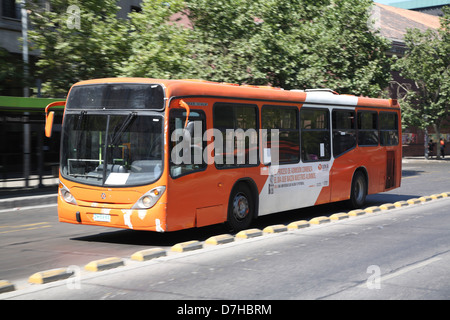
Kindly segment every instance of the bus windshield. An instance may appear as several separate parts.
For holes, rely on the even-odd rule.
[[[65,114],[61,147],[61,170],[62,176],[70,180],[91,185],[102,186],[121,186],[142,185],[152,183],[160,177],[163,167],[162,157],[163,151],[162,116],[123,111],[106,114],[104,112],[83,110],[79,112],[69,112]]]

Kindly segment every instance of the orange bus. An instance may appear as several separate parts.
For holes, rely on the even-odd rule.
[[[248,228],[253,220],[259,216],[304,207],[345,200],[353,207],[363,206],[367,195],[386,191],[401,186],[401,113],[396,100],[340,95],[330,90],[285,90],[278,88],[220,83],[198,80],[168,80],[137,78],[111,78],[83,81],[75,84],[70,90],[66,101],[50,104],[46,109],[46,135],[50,137],[53,118],[52,105],[65,105],[61,139],[58,209],[58,215],[61,222],[163,232],[223,223],[235,231]]]

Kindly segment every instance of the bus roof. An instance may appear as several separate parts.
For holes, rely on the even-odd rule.
[[[286,90],[279,88],[267,86],[245,85],[215,82],[203,80],[192,79],[170,80],[147,78],[132,78],[121,77],[117,78],[110,78],[96,79],[78,82],[73,86],[106,83],[135,83],[162,84],[166,89],[166,95],[169,97],[208,96],[213,97],[223,97],[241,99],[294,103],[324,105],[351,106],[390,108],[399,108],[397,100],[372,98],[349,95],[341,95],[329,89],[295,90]]]

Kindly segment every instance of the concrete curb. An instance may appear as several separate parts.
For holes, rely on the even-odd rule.
[[[372,213],[379,212],[382,210],[379,206],[371,206],[373,207],[369,207],[365,209],[364,208],[364,212],[368,213]]]
[[[189,241],[176,244],[173,246],[172,246],[170,251],[175,252],[183,252],[201,249],[203,246],[199,241],[195,240],[191,241]]]
[[[310,226],[310,223],[306,220],[302,220],[298,221],[292,222],[287,226],[288,228],[288,230],[292,230],[306,228]]]
[[[366,211],[359,209],[355,210],[353,210],[348,213],[349,216],[354,217],[366,214]]]
[[[43,195],[27,196],[14,198],[0,199],[0,210],[12,209],[19,208],[34,206],[44,205],[51,204],[57,204],[58,193],[47,195]]]
[[[266,227],[263,229],[263,233],[277,233],[287,231],[287,227],[285,225],[279,224],[278,225],[274,225]]]
[[[241,239],[245,239],[257,237],[263,235],[263,233],[261,230],[255,228],[251,229],[243,230],[236,234],[236,238]]]
[[[117,257],[111,257],[109,258],[108,258],[92,261],[86,265],[85,265],[84,269],[88,271],[96,272],[114,268],[125,265],[122,259]]]
[[[431,197],[432,196],[423,196],[425,197],[421,197],[418,199],[422,202],[427,202],[433,200]]]
[[[3,293],[14,291],[16,290],[15,285],[6,280],[0,280],[0,294]]]
[[[390,203],[385,203],[387,204],[380,205],[379,208],[384,211],[387,210],[395,209],[396,208],[394,204]]]
[[[28,281],[29,283],[38,284],[42,284],[60,280],[69,278],[70,277],[75,273],[71,271],[70,270],[69,272],[67,268],[61,268],[57,269],[53,269],[40,272],[38,272],[29,277]]]
[[[131,255],[131,259],[137,261],[145,261],[157,258],[162,256],[166,256],[166,252],[164,249],[160,248],[151,248],[153,249],[149,249],[138,251]]]
[[[321,217],[316,217],[310,220],[309,223],[312,224],[316,225],[317,224],[321,224],[330,222],[330,218],[323,216],[319,216]]]
[[[223,234],[221,235],[213,236],[209,238],[205,241],[205,244],[214,245],[224,244],[227,243],[232,242],[234,241],[234,237],[232,235],[228,234]]]
[[[397,201],[399,202],[395,202],[394,205],[394,206],[398,208],[401,207],[407,206],[410,204],[406,201]]]
[[[348,213],[336,213],[330,216],[330,220],[336,221],[337,220],[341,220],[349,218],[349,217]]]
[[[423,203],[422,202],[421,200],[417,198],[415,198],[407,200],[407,203],[410,205]]]

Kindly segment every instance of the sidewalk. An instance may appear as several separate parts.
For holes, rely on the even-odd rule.
[[[30,206],[35,206],[49,204],[57,204],[57,196],[58,178],[46,177],[43,181],[44,187],[39,188],[36,181],[30,179],[30,186],[27,188],[23,187],[23,181],[3,181],[0,190],[0,210],[3,210],[19,208]],[[406,163],[428,164],[437,163],[448,163],[450,166],[450,155],[443,159],[438,160],[434,158],[427,160],[422,156],[420,157],[404,157],[401,162]]]
[[[36,206],[50,204],[56,204],[57,200],[57,191],[59,179],[52,176],[47,176],[42,179],[43,187],[38,186],[39,181],[33,177],[29,180],[29,186],[25,188],[25,181],[15,179],[0,181],[0,210],[12,209],[31,206]]]
[[[434,155],[433,157],[428,159],[428,160],[423,156],[407,157],[403,157],[402,160],[403,163],[424,163],[422,164],[429,163],[427,164],[436,163],[449,163],[450,165],[450,156],[448,155],[443,159],[436,159],[436,157]]]

